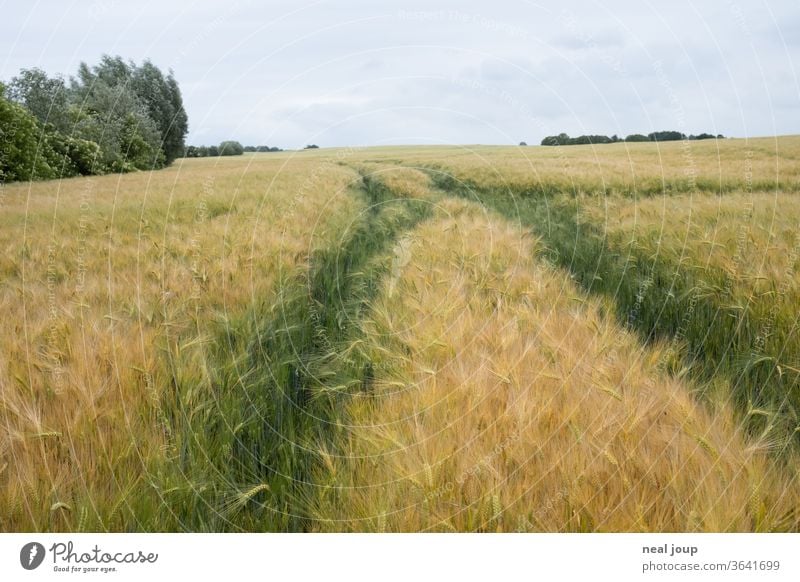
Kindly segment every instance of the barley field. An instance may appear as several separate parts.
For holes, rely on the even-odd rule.
[[[533,532],[799,531],[800,527],[800,203],[800,137],[558,147],[414,146],[319,150],[180,160],[166,170],[6,185],[0,190],[0,316],[5,324],[0,359],[0,531],[510,531]]]

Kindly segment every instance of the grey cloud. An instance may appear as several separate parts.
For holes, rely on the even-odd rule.
[[[163,68],[172,67],[182,87],[191,125],[190,141],[210,143],[228,138],[287,147],[302,146],[314,135],[321,145],[365,145],[393,140],[481,143],[536,142],[548,131],[620,133],[675,127],[674,100],[681,104],[688,132],[713,130],[727,134],[800,133],[800,116],[796,116],[800,27],[795,0],[714,3],[685,0],[664,4],[565,0],[554,7],[518,0],[499,0],[490,4],[469,0],[389,0],[380,3],[364,0],[272,0],[268,5],[252,0],[130,3],[92,1],[72,6],[55,0],[43,0],[35,4],[18,3],[4,8],[4,24],[12,33],[1,36],[0,78],[7,80],[23,67],[39,66],[52,73],[74,74],[79,61],[95,62],[102,53],[118,53],[138,61],[148,57]]]

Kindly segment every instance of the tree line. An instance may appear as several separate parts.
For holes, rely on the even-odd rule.
[[[0,181],[44,179],[161,168],[183,155],[185,137],[188,131],[188,121],[178,84],[171,72],[166,75],[147,59],[141,65],[105,54],[93,68],[82,62],[75,76],[66,81],[60,76],[49,76],[39,68],[24,69],[7,84],[0,83]]]
[[[243,146],[239,141],[223,141],[217,146],[189,146],[185,148],[184,157],[189,158],[194,158],[241,155],[247,153],[281,152],[285,150],[280,148],[261,145],[257,146]],[[308,150],[319,149],[319,146],[315,144],[305,145],[303,149]]]
[[[622,142],[657,142],[691,140],[720,139],[725,139],[722,134],[714,135],[706,133],[701,133],[697,135],[687,135],[678,131],[657,131],[646,135],[642,134],[632,134],[622,139],[616,135],[609,136],[601,135],[583,135],[576,137],[571,137],[565,133],[554,136],[547,136],[541,141],[541,145],[546,146],[571,145],[604,144]]]
[[[193,158],[243,155],[243,153],[268,152],[277,152],[284,151],[280,148],[261,145],[257,146],[242,146],[241,142],[229,140],[221,142],[219,145],[203,146],[189,146],[185,148],[184,157]]]

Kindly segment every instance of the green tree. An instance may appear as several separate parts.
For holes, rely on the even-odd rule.
[[[123,156],[123,167],[115,169],[126,171],[130,169],[148,169],[159,168],[164,165],[164,153],[160,148],[158,142],[160,135],[153,121],[148,118],[143,119],[133,113],[128,113],[122,121],[120,136],[120,143]]]
[[[237,141],[229,141],[222,141],[219,146],[219,156],[230,156],[241,155],[244,153],[244,149],[242,145]]]
[[[42,125],[52,124],[57,131],[67,133],[70,126],[68,92],[63,79],[59,77],[49,78],[45,72],[37,68],[31,69],[22,69],[18,75],[11,80],[8,89],[8,95],[10,99],[22,105],[37,118]]]
[[[696,140],[715,139],[723,137],[721,136],[716,136],[711,134],[705,133],[701,133],[697,135],[690,135],[689,138],[691,140]]]
[[[161,134],[162,141],[161,148],[164,154],[164,163],[169,164],[182,154],[185,146],[185,137],[188,131],[188,119],[183,107],[182,97],[177,83],[171,73],[165,77],[161,71],[149,61],[145,61],[140,67],[133,69],[131,82],[133,90],[147,109],[149,117],[155,122]]]
[[[165,76],[157,67],[148,61],[139,66],[118,56],[104,55],[98,64],[92,67],[82,62],[67,88],[62,77],[50,77],[39,69],[23,69],[12,81],[6,98],[4,87],[2,97],[2,180],[17,180],[158,168],[184,154],[188,122],[178,84],[171,73]]]
[[[541,145],[545,146],[549,146],[568,145],[571,139],[566,133],[562,133],[556,136],[547,136],[542,140]]]
[[[55,177],[56,173],[50,165],[55,156],[47,141],[43,139],[43,132],[35,116],[20,105],[7,99],[5,95],[5,86],[0,83],[0,181],[29,180]]]
[[[156,122],[150,117],[146,106],[134,91],[131,83],[134,67],[124,62],[121,58],[104,56],[99,65],[91,69],[84,63],[80,65],[77,78],[72,78],[71,85],[75,101],[72,113],[75,120],[75,136],[98,143],[101,153],[99,163],[100,169],[108,171],[125,171],[158,168],[164,164],[165,156],[161,148],[162,138]]]
[[[665,141],[677,141],[682,140],[687,138],[683,133],[676,131],[659,131],[648,134],[648,138],[652,141],[662,142]]]

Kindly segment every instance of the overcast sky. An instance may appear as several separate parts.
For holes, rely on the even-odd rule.
[[[0,3],[0,79],[9,80],[20,68],[39,67],[50,73],[74,74],[80,61],[95,63],[104,52],[139,61],[149,59],[164,70],[172,68],[181,87],[190,125],[189,144],[210,144],[225,139],[290,148],[312,143],[328,146],[415,143],[503,144],[540,141],[543,136],[559,132],[627,135],[664,129],[748,136],[800,133],[800,5],[797,0],[676,1],[672,2],[561,1],[557,2],[445,0],[300,0],[130,1],[8,0]]]

